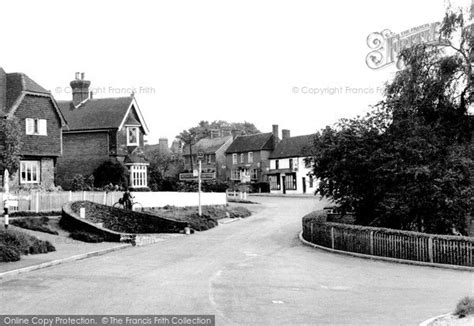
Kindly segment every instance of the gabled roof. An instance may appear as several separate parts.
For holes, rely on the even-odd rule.
[[[194,156],[195,155],[200,151],[204,152],[206,154],[212,154],[216,152],[218,150],[226,143],[233,138],[231,137],[233,136],[226,136],[224,137],[210,138],[206,138],[199,140],[196,144],[192,146],[192,151]],[[183,150],[183,155],[190,155],[190,150],[189,145],[186,145]]]
[[[133,96],[127,97],[89,99],[82,103],[78,107],[74,107],[72,101],[58,101],[59,106],[65,117],[68,122],[69,131],[82,131],[91,130],[114,129],[121,129],[123,125],[128,123],[142,126],[147,135],[148,129],[143,119]],[[129,114],[133,107],[140,122]]]
[[[229,147],[225,153],[236,153],[253,151],[266,150],[273,150],[274,146],[274,138],[272,133],[261,133],[257,134],[241,136],[238,136]]]
[[[0,116],[13,116],[16,110],[21,103],[25,95],[48,97],[51,101],[63,125],[66,123],[64,118],[54,98],[50,92],[41,86],[24,73],[7,73],[0,67],[0,87],[4,87],[0,91]]]
[[[311,155],[311,146],[314,138],[314,134],[292,137],[284,139],[279,142],[270,156],[271,159],[275,159],[295,157],[306,157]]]

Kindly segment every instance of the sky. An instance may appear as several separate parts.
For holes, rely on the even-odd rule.
[[[384,83],[395,75],[396,69],[394,65],[378,70],[369,69],[365,61],[370,50],[366,41],[369,34],[387,29],[396,33],[443,19],[447,0],[359,0],[310,1],[306,0],[216,0],[124,1],[120,0],[42,1],[19,1],[0,2],[1,66],[6,72],[23,72],[47,89],[59,100],[71,99],[69,84],[76,72],[84,72],[96,97],[127,96],[133,91],[150,130],[149,143],[157,143],[161,136],[172,140],[181,131],[196,125],[200,120],[250,121],[263,132],[269,132],[273,123],[290,130],[294,136],[312,133],[341,119],[363,114],[381,99]],[[463,0],[452,1],[456,3],[464,4]]]

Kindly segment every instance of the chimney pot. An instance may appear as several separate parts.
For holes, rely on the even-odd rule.
[[[80,74],[81,76],[80,72],[76,72],[75,74],[75,78],[76,80],[80,80]]]
[[[283,129],[282,132],[282,139],[286,139],[291,137],[290,134],[290,130],[286,129]]]
[[[81,74],[81,80],[84,80],[85,76],[85,74],[83,71]]]

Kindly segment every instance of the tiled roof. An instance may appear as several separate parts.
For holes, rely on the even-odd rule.
[[[227,136],[225,137],[210,138],[206,138],[199,140],[194,146],[193,144],[192,149],[193,155],[197,154],[198,151],[202,151],[206,154],[213,154],[232,138],[232,136]],[[190,155],[189,145],[186,145],[183,150],[183,155]]]
[[[236,153],[252,151],[267,150],[271,150],[274,148],[273,133],[260,133],[258,134],[242,136],[238,136],[229,147],[225,153]]]
[[[5,73],[3,69],[0,68],[0,74],[2,74],[1,79],[3,77],[6,84],[2,86],[7,88],[5,92],[0,92],[0,96],[4,97],[0,99],[0,103],[4,103],[4,107],[0,109],[3,109],[5,114],[9,113],[13,107],[15,103],[22,94],[24,92],[28,92],[41,94],[46,95],[51,95],[51,93],[41,86],[34,81],[24,73]]]
[[[305,157],[311,155],[311,147],[314,136],[314,134],[309,135],[299,136],[284,139],[279,142],[270,156],[270,158],[276,159],[277,158],[300,157]]]
[[[69,131],[80,130],[105,129],[114,129],[120,126],[128,109],[132,103],[133,97],[129,97],[110,98],[94,99],[90,99],[76,108],[73,106],[72,101],[58,101],[59,106],[68,123]],[[133,120],[138,124],[138,122],[134,118]]]

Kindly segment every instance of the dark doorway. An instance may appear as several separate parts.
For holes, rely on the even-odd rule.
[[[302,189],[304,195],[306,192],[306,181],[305,177],[302,177]]]
[[[282,184],[283,194],[286,194],[286,176],[282,176]]]

